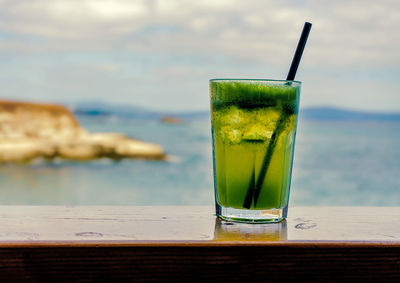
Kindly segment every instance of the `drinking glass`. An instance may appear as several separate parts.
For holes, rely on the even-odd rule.
[[[211,101],[211,116],[213,148],[213,161],[216,213],[218,217],[230,221],[257,223],[279,222],[286,218],[288,206],[297,121],[301,82],[296,81],[253,79],[211,79],[210,83]]]

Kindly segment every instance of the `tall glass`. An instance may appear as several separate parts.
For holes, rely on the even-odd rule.
[[[214,79],[210,81],[211,101],[211,115],[213,147],[214,183],[217,216],[225,220],[256,223],[278,222],[285,219],[287,215],[297,120],[301,82],[296,81],[274,80],[215,79]]]

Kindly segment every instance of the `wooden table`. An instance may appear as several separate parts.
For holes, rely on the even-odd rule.
[[[105,282],[120,279],[149,282],[153,281],[222,282],[257,282],[269,280],[341,280],[400,280],[400,207],[290,207],[288,220],[277,224],[235,224],[216,220],[213,207],[179,206],[128,207],[114,206],[63,207],[57,206],[0,206],[0,278],[1,282],[26,280],[55,282],[60,281]]]

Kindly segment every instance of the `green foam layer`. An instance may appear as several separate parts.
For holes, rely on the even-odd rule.
[[[263,81],[232,81],[216,80],[210,82],[211,94],[211,103],[214,108],[224,107],[230,105],[236,105],[242,108],[250,108],[283,105],[284,108],[292,108],[297,104],[300,88],[299,83],[294,83],[280,84],[271,82],[270,84]],[[289,111],[293,113],[295,109]]]

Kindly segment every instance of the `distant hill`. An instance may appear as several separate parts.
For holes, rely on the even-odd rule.
[[[381,113],[362,111],[358,111],[329,107],[315,107],[311,108],[307,108],[301,109],[300,114],[301,118],[309,120],[345,120],[354,120],[361,121],[359,120],[380,121],[393,121],[400,122],[400,113]]]
[[[210,115],[209,111],[176,112],[170,111],[162,111],[150,110],[145,108],[127,105],[118,105],[99,102],[87,102],[71,105],[68,106],[76,115],[81,116],[101,117],[106,116],[111,116],[123,118],[140,119],[156,119],[160,120],[164,117],[176,117],[183,120],[209,119]],[[334,121],[355,120],[360,121],[364,120],[373,121],[387,121],[400,122],[400,113],[385,113],[349,110],[345,109],[330,107],[314,107],[310,108],[300,108],[300,118],[307,120],[318,120],[326,121],[330,120]]]
[[[209,118],[209,111],[198,111],[184,112],[162,111],[157,111],[135,106],[125,105],[110,104],[101,102],[84,102],[86,103],[71,104],[67,106],[77,115],[80,116],[87,116],[98,117],[111,116],[123,118],[140,119],[160,119],[164,117],[176,117],[180,119],[188,120],[199,119],[204,119]]]
[[[114,116],[123,118],[150,119],[156,119],[160,117],[161,113],[151,110],[135,106],[126,105],[110,104],[102,102],[81,102],[83,103],[71,104],[67,106],[77,115],[86,116]]]

